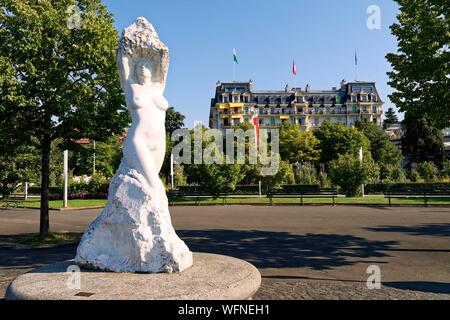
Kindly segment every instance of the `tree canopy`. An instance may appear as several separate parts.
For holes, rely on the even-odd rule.
[[[370,142],[363,133],[354,128],[332,123],[327,121],[322,124],[322,126],[314,132],[315,137],[319,140],[319,148],[321,151],[320,162],[325,164],[336,159],[341,155],[348,154],[358,155],[361,147],[363,147],[364,157],[370,157]]]
[[[386,57],[391,64],[394,71],[388,72],[390,79],[389,85],[396,90],[389,97],[401,112],[408,112],[422,114],[428,114],[431,121],[440,129],[448,127],[450,119],[450,76],[450,20],[449,16],[450,8],[448,0],[396,0],[400,7],[400,12],[397,17],[399,21],[391,26],[392,34],[398,38],[398,53],[389,53]]]
[[[120,87],[115,61],[115,52],[118,41],[118,33],[113,27],[113,17],[99,0],[62,0],[58,1],[44,0],[37,1],[7,0],[0,0],[0,96],[2,96],[0,117],[18,117],[21,121],[8,129],[15,133],[18,141],[27,136],[37,137],[42,155],[41,210],[41,237],[49,231],[48,212],[49,163],[50,146],[53,140],[61,138],[68,147],[78,138],[91,138],[102,141],[114,134],[120,134],[129,121],[129,115],[125,111],[123,94]],[[73,14],[69,6],[78,6],[80,14],[80,23],[77,27],[70,24]]]

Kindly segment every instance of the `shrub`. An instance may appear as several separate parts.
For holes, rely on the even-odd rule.
[[[425,181],[427,182],[431,182],[436,181],[438,177],[439,171],[438,167],[432,162],[423,162],[418,165],[417,170]]]
[[[354,197],[360,195],[361,189],[361,185],[377,179],[379,174],[379,167],[372,159],[366,158],[361,162],[358,157],[350,154],[342,155],[336,160],[331,161],[329,167],[329,175],[333,184],[339,186],[341,191],[348,197]]]

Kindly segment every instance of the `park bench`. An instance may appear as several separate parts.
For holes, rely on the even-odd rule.
[[[318,197],[323,198],[332,198],[333,206],[335,205],[335,199],[338,195],[336,189],[326,188],[322,188],[316,187],[318,188],[285,188],[271,189],[267,192],[267,196],[270,201],[270,205],[273,205],[273,197],[290,198],[299,198],[300,202],[300,206],[304,204],[304,198]]]
[[[2,199],[2,202],[5,203],[5,207],[8,208],[13,208],[11,207],[17,208],[19,205],[24,203],[25,199],[25,195],[15,195],[14,194],[7,196],[8,197]]]
[[[187,191],[173,190],[168,192],[167,194],[170,205],[174,205],[176,199],[193,199],[196,205],[200,205],[201,199],[208,198],[212,196],[210,192],[206,190],[197,190]]]
[[[416,199],[420,198],[423,199],[425,207],[428,207],[428,203],[430,198],[450,198],[450,188],[446,187],[425,188],[403,187],[394,187],[392,188],[387,188],[384,193],[384,197],[389,199],[389,206],[393,206],[392,205],[391,199]]]

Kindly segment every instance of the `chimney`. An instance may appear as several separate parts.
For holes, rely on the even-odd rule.
[[[309,84],[307,84],[307,86],[305,88],[305,92],[309,93],[311,88]]]
[[[288,92],[289,90],[289,86],[287,83],[285,87],[285,92]]]

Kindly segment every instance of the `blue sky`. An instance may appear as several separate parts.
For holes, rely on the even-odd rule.
[[[170,104],[186,116],[185,126],[192,127],[197,120],[208,124],[210,101],[214,94],[216,81],[220,80],[224,82],[233,80],[233,62],[232,51],[235,47],[240,61],[236,71],[236,80],[243,81],[254,80],[254,89],[283,89],[286,84],[304,87],[308,82],[313,89],[330,89],[337,86],[342,79],[355,80],[354,49],[358,54],[358,80],[376,81],[379,92],[385,102],[384,111],[392,105],[387,97],[392,90],[387,84],[388,78],[386,73],[391,68],[385,58],[386,53],[396,51],[396,39],[390,33],[389,26],[395,21],[398,7],[393,0],[279,0],[275,1],[259,0],[231,0],[223,1],[201,0],[103,0],[115,17],[115,27],[121,31],[139,16],[144,16],[153,24],[162,40],[170,48],[171,62],[167,87],[165,94]],[[367,9],[372,4],[381,8],[381,30],[371,30],[367,28]],[[297,77],[295,83],[291,71],[293,58],[297,65]]]

